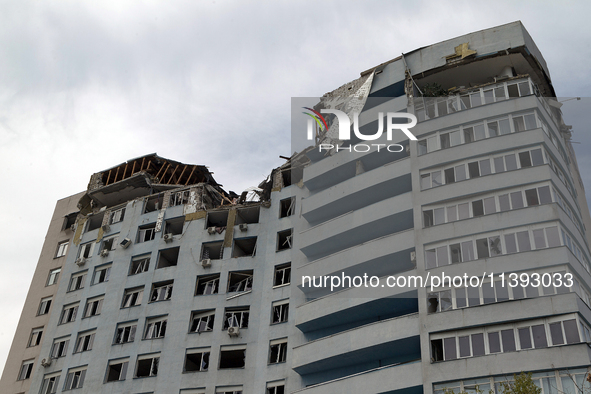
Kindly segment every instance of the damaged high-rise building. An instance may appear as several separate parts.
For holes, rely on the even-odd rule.
[[[545,394],[574,393],[585,386],[591,362],[591,289],[589,235],[591,220],[570,139],[572,130],[564,122],[544,58],[521,23],[515,22],[421,48],[362,72],[361,77],[322,97],[310,112],[319,120],[312,146],[299,150],[257,187],[238,195],[223,190],[205,166],[184,164],[150,154],[92,175],[86,192],[58,201],[0,384],[2,393],[58,393],[76,389],[85,393],[302,393],[423,393],[502,391],[500,385],[525,370]],[[415,115],[419,123],[411,129],[416,141],[400,131],[391,113]],[[354,125],[350,139],[335,131],[347,119]],[[470,283],[431,279],[445,277],[475,277]],[[292,131],[306,137],[306,118],[298,109],[304,127]],[[340,110],[348,119],[328,114]],[[394,127],[388,141],[387,124]],[[382,123],[384,134],[374,133]]]

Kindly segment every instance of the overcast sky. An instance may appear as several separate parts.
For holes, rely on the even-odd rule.
[[[591,2],[465,1],[256,1],[54,1],[0,0],[0,203],[4,210],[0,241],[0,309],[3,323],[0,327],[0,370],[3,368],[56,200],[86,189],[91,174],[144,154],[153,153],[182,162],[209,166],[217,181],[237,193],[263,180],[273,168],[285,162],[278,155],[290,156],[290,101],[292,96],[320,96],[359,76],[360,72],[420,47],[475,31],[521,19],[545,57],[558,96],[589,96],[591,45],[589,23]],[[588,190],[591,190],[590,136],[582,120],[574,138]],[[589,115],[589,100],[576,101],[578,114]]]

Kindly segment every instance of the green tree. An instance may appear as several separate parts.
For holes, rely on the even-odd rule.
[[[514,375],[514,382],[501,382],[501,389],[503,394],[541,394],[542,389],[535,384],[532,379],[532,373],[526,373],[522,372],[518,375]]]

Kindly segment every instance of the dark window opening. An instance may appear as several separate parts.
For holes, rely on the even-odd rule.
[[[190,332],[195,332],[199,333],[203,332],[212,331],[214,326],[215,318],[215,309],[210,310],[194,312],[192,316],[192,320],[190,330]]]
[[[287,250],[292,248],[293,238],[293,229],[289,229],[287,230],[281,231],[277,233],[277,251]]]
[[[199,353],[192,353],[186,354],[185,363],[185,372],[208,371],[210,352],[201,352]]]
[[[171,249],[160,250],[158,262],[156,268],[157,269],[169,267],[177,265],[180,247],[170,248]]]
[[[156,376],[158,372],[159,356],[154,358],[145,359],[141,360],[138,360],[137,365],[136,377],[147,377]]]
[[[220,276],[219,274],[214,274],[216,275],[199,276],[197,279],[196,295],[201,295],[216,294],[218,293]]]
[[[445,170],[444,171],[445,179],[445,183],[447,184],[454,183],[455,181],[455,175],[454,168],[450,168]]]
[[[235,224],[237,225],[245,223],[248,224],[254,224],[259,222],[260,206],[251,207],[239,209],[236,212]]]
[[[220,364],[219,369],[238,368],[244,368],[245,364],[245,349],[241,349],[239,350],[221,350],[220,355]]]
[[[138,243],[147,242],[153,240],[155,236],[155,231],[156,223],[148,225],[139,227],[137,241]]]
[[[171,281],[159,282],[153,284],[151,293],[150,298],[150,302],[155,302],[159,301],[170,300],[172,295],[173,285],[174,280],[169,280]]]
[[[89,232],[101,227],[103,221],[104,215],[104,211],[91,216],[90,217],[87,226],[87,232]]]
[[[484,214],[484,210],[483,201],[481,200],[475,200],[477,201],[473,201],[472,204],[473,216],[476,217],[483,216]]]
[[[433,340],[431,341],[431,345],[432,361],[436,362],[439,361],[443,361],[443,340],[441,339],[436,339],[438,340]]]
[[[228,215],[229,214],[228,210],[221,210],[223,211],[218,211],[208,212],[207,215],[207,222],[206,226],[207,228],[212,227],[227,227]]]
[[[255,256],[256,253],[257,237],[250,237],[248,238],[234,239],[234,243],[232,253],[232,257]]]
[[[184,216],[179,218],[171,219],[172,220],[167,220],[165,223],[165,229],[164,234],[166,234],[181,235],[183,231],[184,220]]]
[[[278,305],[273,306],[273,311],[272,324],[282,323],[288,321],[289,306],[288,302],[284,304]]]
[[[70,229],[72,229],[72,227],[75,223],[77,218],[78,212],[74,212],[69,214],[64,217],[64,221],[62,229],[62,231]]]
[[[469,174],[470,178],[475,178],[480,176],[479,162],[472,162],[470,163],[468,163]]]
[[[223,255],[223,241],[213,242],[203,243],[202,245],[201,260],[208,259],[215,260],[222,259]]]
[[[223,329],[226,330],[230,327],[248,328],[249,319],[249,307],[242,307],[240,308],[227,308],[225,312],[225,316],[224,325]]]
[[[270,364],[286,362],[287,345],[287,342],[282,342],[284,343],[275,344],[270,346],[269,363]]]
[[[228,280],[228,293],[235,292],[240,292],[252,290],[253,270],[247,270],[249,271],[230,272]]]
[[[150,257],[138,257],[132,259],[129,275],[133,275],[148,271],[150,261]]]
[[[291,197],[291,198],[284,199],[280,201],[280,218],[286,217],[294,215],[295,211],[295,197]]]
[[[291,264],[290,263],[281,265],[275,267],[275,273],[273,286],[278,286],[285,285],[290,283],[291,269]]]
[[[429,227],[433,226],[434,221],[433,210],[425,210],[427,211],[423,211],[424,228],[425,227]]]
[[[144,211],[143,213],[147,213],[155,211],[161,209],[162,205],[163,196],[159,194],[149,197],[145,200]]]
[[[128,366],[128,362],[124,362],[122,363],[112,364],[108,366],[107,377],[106,381],[109,382],[114,381],[125,380],[127,368]]]

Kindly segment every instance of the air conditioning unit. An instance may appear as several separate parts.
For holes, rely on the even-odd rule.
[[[210,235],[213,234],[217,233],[216,232],[216,227],[208,227],[207,230]]]
[[[239,327],[237,327],[231,326],[233,327],[228,327],[228,335],[232,337],[233,336],[239,336],[240,332],[240,331]]]
[[[101,226],[101,230],[102,229],[104,233],[106,233],[110,231],[110,227],[107,223],[106,225]]]
[[[49,367],[51,364],[52,363],[51,358],[45,358],[41,360],[41,365],[44,367]]]
[[[248,227],[249,226],[245,223],[241,223],[243,224],[239,224],[239,227],[240,231],[244,232],[247,231]]]
[[[100,251],[100,256],[103,257],[107,257],[109,253],[109,250],[108,249],[104,249]]]
[[[171,233],[166,233],[168,234],[164,234],[163,238],[166,243],[169,243],[173,241],[173,234]]]
[[[82,257],[80,257],[74,262],[79,266],[81,266],[85,264],[86,262],[86,258]]]
[[[201,264],[204,268],[208,268],[211,267],[211,259],[203,259],[202,261],[201,259]]]
[[[125,249],[133,242],[128,238],[124,238],[120,243],[120,244],[123,249]]]

